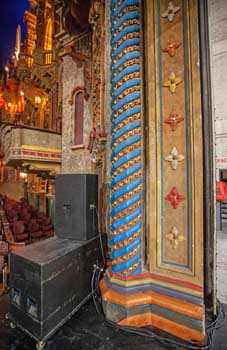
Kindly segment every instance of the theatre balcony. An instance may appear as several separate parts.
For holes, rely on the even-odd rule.
[[[16,168],[26,169],[27,172],[34,173],[40,173],[45,172],[53,175],[60,172],[62,154],[61,156],[61,133],[54,131],[31,127],[23,125],[18,125],[10,123],[5,123],[0,126],[1,147],[4,154],[4,160],[6,165],[15,167]]]

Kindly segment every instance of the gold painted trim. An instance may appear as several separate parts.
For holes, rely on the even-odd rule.
[[[58,153],[62,153],[62,151],[60,149],[50,148],[39,146],[23,145],[22,144],[20,148],[25,149],[27,149],[37,151],[44,151]]]

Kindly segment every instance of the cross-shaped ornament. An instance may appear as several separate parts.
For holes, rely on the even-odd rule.
[[[177,190],[176,186],[175,188],[174,186],[171,191],[168,195],[165,196],[165,200],[169,201],[174,209],[176,209],[178,207],[179,203],[185,200],[185,196],[180,194]]]
[[[182,242],[186,239],[181,235],[180,234],[177,228],[174,226],[170,232],[170,233],[165,236],[167,240],[169,240],[171,244],[173,249],[175,250],[180,242]]]
[[[171,93],[175,93],[176,89],[179,84],[183,82],[183,80],[181,78],[177,77],[175,73],[173,72],[172,72],[166,82],[163,83],[164,88],[165,87],[168,87]]]
[[[176,6],[175,7],[172,1],[170,1],[166,10],[162,13],[162,17],[165,18],[166,18],[170,21],[168,22],[173,22],[174,19],[176,14],[180,9],[180,7]]]
[[[165,160],[171,163],[171,166],[173,170],[176,170],[178,166],[178,163],[184,160],[184,156],[180,154],[179,153],[176,147],[173,147],[172,151],[171,152],[168,156],[165,157]]]
[[[169,40],[168,45],[164,48],[162,50],[163,52],[167,52],[168,53],[170,57],[174,57],[175,54],[177,49],[181,46],[181,42],[179,42],[175,41],[173,38]]]
[[[184,119],[184,118],[179,116],[173,109],[170,113],[168,118],[164,119],[164,123],[169,124],[173,132],[174,131],[175,131],[179,123],[183,121]]]

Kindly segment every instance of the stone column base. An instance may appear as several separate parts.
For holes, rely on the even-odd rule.
[[[187,283],[158,275],[147,273],[143,273],[138,275],[127,277],[115,274],[109,268],[100,284],[103,302],[104,311],[107,319],[119,325],[140,327],[147,326],[153,326],[181,339],[193,342],[199,345],[203,345],[205,341],[205,311],[203,299],[203,289],[199,286]]]

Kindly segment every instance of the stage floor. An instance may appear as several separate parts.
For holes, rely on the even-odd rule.
[[[76,313],[58,332],[50,338],[44,350],[163,350],[174,349],[173,347],[169,347],[162,345],[151,339],[132,334],[127,334],[107,326],[102,315],[98,315],[92,302],[88,302],[83,308]],[[34,350],[36,349],[34,341],[18,329],[11,329],[9,326],[9,321],[5,319],[5,315],[8,311],[9,305],[8,296],[6,295],[0,298],[0,350]],[[219,330],[215,334],[213,350],[227,350],[227,319],[226,324]],[[227,304],[225,307],[227,313]]]

